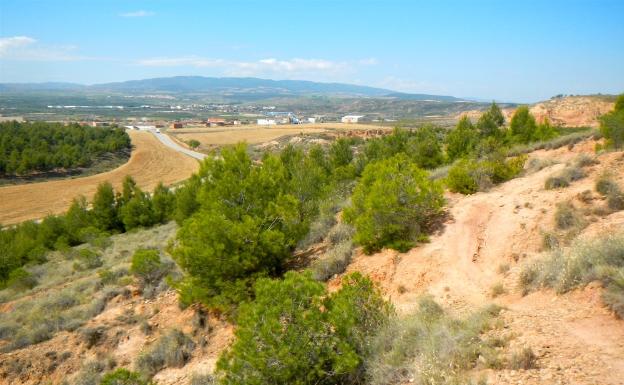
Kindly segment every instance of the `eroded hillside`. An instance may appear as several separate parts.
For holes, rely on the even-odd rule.
[[[549,100],[536,103],[530,106],[530,112],[535,116],[538,123],[544,121],[547,117],[553,125],[564,127],[598,127],[599,123],[598,118],[602,115],[612,110],[614,105],[614,100],[605,96],[568,96],[564,97],[553,98]],[[476,121],[482,112],[478,110],[470,110],[458,114],[457,118],[463,115],[467,115],[472,119]],[[503,113],[508,121],[516,110],[513,108],[504,108]]]
[[[479,365],[469,373],[475,380],[485,376],[491,384],[621,384],[624,377],[624,322],[604,305],[601,295],[604,290],[598,282],[560,295],[548,288],[527,292],[519,283],[524,267],[548,254],[544,244],[545,234],[554,234],[566,248],[576,239],[590,239],[620,232],[624,229],[624,211],[605,211],[606,199],[595,190],[596,179],[608,172],[614,182],[624,187],[624,157],[622,152],[593,153],[595,141],[589,140],[569,147],[531,152],[524,175],[484,192],[466,196],[448,193],[448,213],[446,222],[428,241],[404,253],[388,250],[366,256],[359,250],[346,272],[359,271],[371,276],[401,314],[413,313],[422,294],[430,294],[454,315],[460,316],[493,302],[504,307],[496,327],[488,332],[489,338],[503,341],[496,348],[500,357],[508,357],[521,348],[531,348],[536,358],[528,370],[511,369],[504,365]],[[16,316],[0,325],[3,336],[0,371],[0,383],[5,384],[88,384],[101,373],[117,367],[135,368],[139,366],[154,373],[153,379],[159,384],[189,384],[193,378],[211,373],[219,355],[231,342],[233,328],[229,323],[194,306],[181,310],[176,293],[163,280],[143,288],[129,272],[130,257],[139,247],[154,247],[166,254],[168,242],[178,228],[173,223],[152,229],[114,236],[110,242],[84,246],[100,255],[101,267],[92,269],[79,266],[66,254],[56,251],[40,269],[40,286],[16,297],[5,297],[0,312]],[[556,204],[570,201],[584,221],[573,232],[558,230],[555,221]],[[581,168],[584,176],[564,188],[545,189],[546,180],[568,167]],[[334,288],[340,283],[336,275],[329,283]],[[184,334],[172,334],[174,329]]]

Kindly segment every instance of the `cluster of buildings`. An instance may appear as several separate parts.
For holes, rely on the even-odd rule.
[[[128,119],[127,123],[123,125],[126,129],[145,130],[157,130],[161,128],[168,127],[171,129],[181,129],[187,127],[210,127],[237,126],[243,124],[252,124],[254,121],[243,121],[236,119],[229,119],[218,117],[211,117],[204,120],[162,121],[149,121],[145,118],[141,119]],[[259,126],[269,126],[285,124],[313,124],[327,121],[325,117],[321,115],[317,115],[303,118],[297,117],[293,112],[266,111],[264,117],[255,119],[255,123]],[[360,123],[364,115],[346,115],[340,118],[340,122],[345,123]],[[107,127],[114,123],[107,121],[93,121],[81,123],[95,127]],[[328,121],[336,121],[335,117]]]

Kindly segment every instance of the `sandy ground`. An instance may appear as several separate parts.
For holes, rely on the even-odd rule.
[[[172,129],[167,131],[167,133],[182,141],[188,141],[192,139],[196,139],[203,145],[220,145],[233,144],[244,141],[250,144],[256,144],[271,141],[283,136],[305,134],[319,133],[336,130],[350,131],[355,130],[388,130],[392,128],[387,127],[363,124],[327,123],[320,123],[316,124],[284,125],[265,127],[254,125],[247,125],[235,127],[199,128]]]
[[[521,346],[530,346],[539,355],[539,369],[524,371],[501,370],[489,373],[489,384],[624,384],[624,320],[617,320],[600,302],[600,288],[590,287],[560,297],[551,292],[539,292],[523,297],[517,285],[519,272],[524,263],[541,255],[542,231],[554,228],[553,217],[556,203],[573,198],[582,191],[593,190],[596,177],[605,170],[620,171],[617,175],[620,185],[624,184],[624,158],[620,152],[601,155],[599,165],[588,168],[592,175],[564,189],[547,191],[543,188],[545,179],[553,173],[563,168],[565,164],[557,164],[530,175],[512,180],[489,191],[468,196],[449,195],[450,218],[441,233],[432,237],[430,242],[403,254],[388,250],[369,256],[359,254],[347,270],[367,273],[379,283],[400,313],[414,312],[419,296],[429,292],[440,302],[457,314],[473,311],[493,301],[508,308],[503,315],[508,331],[516,336],[512,343]],[[588,236],[603,235],[615,230],[624,231],[624,213],[619,212],[600,219],[585,230]],[[575,152],[588,151],[594,143],[586,143],[578,146],[570,153],[565,149],[536,152],[533,156],[554,158],[563,161],[574,156]],[[509,293],[492,300],[491,287],[501,282]],[[511,268],[508,273],[498,273],[500,264],[509,264]]]
[[[144,190],[151,190],[161,181],[167,185],[186,179],[199,168],[199,163],[195,160],[163,145],[150,133],[146,132],[130,131],[130,136],[134,147],[129,162],[111,171],[87,177],[4,187],[0,187],[0,221],[3,225],[18,223],[26,220],[42,218],[46,215],[64,212],[69,206],[73,198],[79,195],[83,195],[90,199],[95,192],[98,184],[109,180],[117,189],[126,175],[131,175]]]

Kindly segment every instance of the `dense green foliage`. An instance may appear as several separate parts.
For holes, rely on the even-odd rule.
[[[410,248],[439,214],[444,203],[442,188],[438,183],[429,179],[427,173],[421,169],[404,154],[399,154],[394,157],[367,165],[354,191],[352,198],[352,206],[344,211],[344,219],[356,227],[355,241],[364,246],[365,252],[373,252],[385,246],[405,251]]]
[[[518,175],[523,169],[526,160],[526,156],[522,156],[506,159],[504,155],[499,153],[482,160],[463,159],[455,163],[450,170],[446,179],[447,185],[451,191],[466,194],[471,194],[480,191],[486,190],[492,186],[506,181],[511,179]]]
[[[509,132],[513,141],[520,143],[526,143],[551,139],[558,135],[547,119],[541,124],[537,124],[535,118],[531,114],[527,106],[520,106],[515,112],[511,120]]]
[[[399,128],[395,128],[392,134],[378,138],[369,140],[364,147],[362,156],[358,160],[359,165],[362,170],[366,164],[379,160],[389,158],[398,154],[404,154],[412,161],[422,168],[434,168],[443,164],[446,160],[442,146],[442,132],[431,125],[426,125],[414,130],[407,130]]]
[[[260,279],[255,284],[255,301],[241,306],[234,344],[218,361],[217,368],[221,376],[221,383],[229,385],[294,384],[358,384],[364,379],[363,362],[370,352],[370,341],[375,332],[386,323],[392,311],[390,306],[381,296],[370,280],[356,273],[345,278],[342,289],[329,295],[324,286],[316,281],[308,274],[288,272],[282,280]]]
[[[283,272],[285,263],[299,240],[307,233],[309,222],[316,214],[318,198],[324,193],[328,177],[325,169],[299,150],[287,149],[280,157],[266,153],[260,164],[254,164],[248,154],[244,145],[222,150],[221,157],[209,157],[202,165],[199,175],[202,181],[199,186],[191,184],[191,188],[196,189],[198,210],[184,221],[178,235],[178,246],[172,251],[178,263],[189,275],[179,286],[184,302],[201,301],[217,309],[226,310],[232,304],[240,303],[251,295],[254,281],[260,277],[277,276]],[[336,154],[330,160],[339,167],[345,166],[345,146],[338,141],[331,153]]]
[[[43,261],[47,250],[62,249],[94,240],[109,233],[128,231],[138,227],[147,227],[159,223],[165,223],[172,218],[175,207],[175,195],[160,184],[151,197],[138,188],[132,178],[128,177],[123,184],[123,192],[116,194],[110,182],[99,185],[90,210],[84,197],[75,198],[66,214],[57,216],[48,216],[39,223],[29,221],[0,231],[0,287],[5,285],[11,271],[30,263],[39,263]]]
[[[624,93],[618,97],[613,111],[600,117],[600,128],[601,132],[607,141],[607,146],[619,149],[624,146]]]
[[[446,137],[447,151],[449,158],[452,160],[468,156],[473,153],[476,148],[478,141],[478,132],[467,116],[463,116],[459,121],[455,129],[451,130]]]
[[[164,265],[161,261],[159,251],[155,249],[137,249],[132,258],[130,271],[142,281],[147,284],[155,282],[161,278],[165,271]]]
[[[0,175],[24,175],[35,172],[43,172],[61,168],[66,169],[89,166],[96,158],[106,153],[116,153],[130,148],[130,139],[126,132],[119,128],[103,128],[82,126],[78,124],[65,125],[58,123],[35,122],[21,123],[13,121],[0,123]]]

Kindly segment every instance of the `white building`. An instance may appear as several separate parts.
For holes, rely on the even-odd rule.
[[[276,125],[276,120],[274,119],[257,119],[257,125],[266,126],[272,125]]]
[[[341,118],[341,122],[344,123],[358,123],[359,119],[363,118],[363,116],[361,115],[346,115]]]
[[[307,118],[308,123],[314,124],[315,122],[316,124],[316,118],[312,117],[308,117],[310,118]]]

